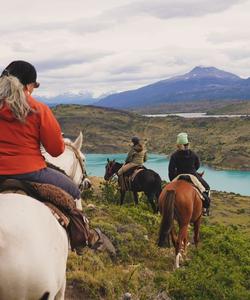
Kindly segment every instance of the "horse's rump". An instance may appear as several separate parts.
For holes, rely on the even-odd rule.
[[[82,212],[78,211],[76,208],[74,199],[67,193],[60,188],[50,184],[38,183],[25,181],[21,181],[13,179],[8,179],[1,183],[0,192],[11,188],[14,190],[17,189],[22,189],[29,196],[38,200],[42,202],[49,207],[52,213],[57,220],[67,231],[69,235],[72,251],[77,247],[87,245],[88,241],[89,233],[89,228],[88,224],[83,216]]]
[[[138,173],[133,182],[134,182],[135,187],[137,186],[142,188],[143,190],[153,192],[160,192],[161,190],[161,178],[158,173],[150,169],[143,169],[142,171]]]
[[[28,196],[16,194],[0,194],[0,294],[0,299],[39,299],[48,290],[52,297],[56,295],[65,281],[66,262],[68,253],[68,241],[66,232],[57,222],[47,207],[38,201]]]

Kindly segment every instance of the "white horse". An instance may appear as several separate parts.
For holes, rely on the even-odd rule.
[[[28,196],[11,193],[0,194],[0,300],[13,300],[64,299],[65,288],[66,284],[66,267],[68,252],[68,238],[66,232],[53,216],[48,207],[36,200]],[[81,133],[74,143],[67,141],[68,146],[65,151],[56,161],[57,166],[65,170],[67,174],[71,175],[76,184],[80,185],[83,181],[83,170],[80,166],[79,157],[84,158],[80,151],[82,140],[82,135]]]

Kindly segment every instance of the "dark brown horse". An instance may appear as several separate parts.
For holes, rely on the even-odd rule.
[[[166,185],[161,192],[159,199],[159,210],[162,215],[162,219],[160,227],[158,245],[161,247],[165,245],[170,247],[170,237],[175,248],[176,260],[176,267],[179,268],[179,261],[182,256],[181,253],[183,250],[185,254],[188,241],[188,227],[190,223],[194,223],[194,243],[197,247],[199,239],[199,233],[202,211],[202,201],[199,194],[193,185],[183,180],[177,180]],[[179,226],[178,236],[174,229],[174,220],[176,220]]]
[[[139,204],[138,203],[138,196],[137,192],[143,191],[147,197],[155,214],[157,211],[157,206],[158,198],[161,192],[161,177],[157,173],[152,170],[145,168],[137,174],[131,184],[129,190],[133,191],[135,205]],[[118,170],[122,167],[123,164],[119,163],[114,160],[107,159],[107,164],[105,168],[105,172],[104,179],[109,180],[113,175],[117,175]],[[119,183],[121,197],[120,198],[120,203],[122,206],[125,196],[126,190],[122,189],[122,184],[118,177],[118,185]],[[128,173],[132,173],[130,172],[134,170],[129,170]],[[154,198],[156,198],[156,204]],[[126,176],[126,174],[123,175]]]

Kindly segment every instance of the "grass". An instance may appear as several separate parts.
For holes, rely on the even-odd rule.
[[[117,250],[117,256],[113,259],[106,253],[98,253],[86,248],[84,256],[80,257],[73,253],[69,256],[67,272],[67,278],[68,286],[73,288],[78,294],[77,299],[122,299],[122,295],[127,292],[131,293],[133,299],[155,299],[162,293],[169,295],[171,299],[247,299],[249,295],[249,257],[250,242],[248,236],[250,225],[246,221],[249,216],[250,202],[250,197],[244,197],[240,195],[214,192],[212,196],[213,200],[212,217],[203,220],[201,230],[201,242],[198,251],[191,246],[188,258],[180,270],[174,272],[174,253],[173,249],[158,248],[156,244],[161,216],[153,214],[150,207],[142,195],[137,208],[128,194],[124,206],[117,205],[118,195],[114,181],[110,186],[106,184],[102,184],[91,193],[85,194],[84,210],[90,220],[92,227],[98,227],[111,239]],[[93,204],[90,208],[87,204]]]

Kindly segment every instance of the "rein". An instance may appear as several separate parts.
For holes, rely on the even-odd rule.
[[[87,176],[82,159],[79,153],[79,152],[72,144],[65,142],[65,146],[71,149],[75,155],[76,159],[74,164],[72,168],[72,171],[70,177],[73,179],[76,174],[77,168],[77,163],[79,163],[82,173],[82,177],[80,181],[79,186],[78,186],[81,191],[83,190],[83,182],[86,176]]]
[[[64,174],[64,175],[68,176],[64,170],[57,166],[47,161],[46,160],[47,167],[48,167],[52,169],[56,170]]]
[[[111,180],[115,175],[118,176],[117,171],[118,173],[119,167],[118,169],[115,173],[114,168],[116,163],[109,163],[107,167],[107,173],[109,177],[109,180]]]

